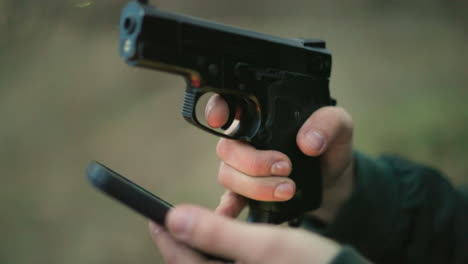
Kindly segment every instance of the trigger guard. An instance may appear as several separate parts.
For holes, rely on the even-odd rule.
[[[229,113],[228,119],[225,124],[221,127],[222,129],[227,130],[232,124],[235,118],[236,114],[236,104],[233,103],[229,96],[221,95],[221,97],[225,100],[228,105]]]

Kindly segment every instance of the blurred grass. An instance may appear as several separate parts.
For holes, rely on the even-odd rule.
[[[96,263],[161,262],[149,239],[145,220],[93,190],[85,181],[84,171],[89,160],[98,159],[174,203],[189,202],[214,208],[223,189],[216,182],[218,161],[214,153],[216,138],[186,124],[180,114],[184,85],[181,79],[166,74],[130,68],[117,55],[117,23],[123,1],[92,1],[87,8],[77,8],[83,1],[30,0],[14,1],[0,0],[0,115],[0,173],[2,180],[0,187],[0,263]],[[388,3],[384,1],[359,1],[339,4],[328,1],[225,1],[158,1],[159,7],[285,37],[311,37],[325,39],[334,57],[331,92],[354,117],[356,147],[367,153],[393,152],[434,166],[442,170],[456,183],[468,182],[468,168],[465,162],[468,152],[468,112],[465,108],[468,91],[468,38],[466,34],[465,3],[454,1],[447,2],[457,8],[449,7],[440,1],[416,1]]]

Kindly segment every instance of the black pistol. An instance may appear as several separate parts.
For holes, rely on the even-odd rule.
[[[299,149],[296,142],[296,135],[301,126],[314,111],[321,107],[335,104],[329,93],[329,80],[331,69],[331,54],[325,47],[325,42],[320,40],[287,39],[249,31],[219,24],[196,18],[163,11],[150,5],[145,1],[132,1],[124,8],[120,23],[120,54],[129,65],[159,70],[182,75],[187,81],[182,112],[184,118],[192,124],[215,135],[247,142],[258,149],[266,149],[276,150],[286,154],[292,161],[293,169],[290,177],[296,184],[297,191],[291,200],[284,202],[268,202],[249,200],[249,221],[279,224],[287,221],[297,224],[303,214],[320,206],[322,193],[322,180],[319,159],[306,156]],[[225,99],[229,107],[229,117],[227,122],[222,128],[216,129],[209,127],[204,119],[205,99],[214,93],[219,94]]]

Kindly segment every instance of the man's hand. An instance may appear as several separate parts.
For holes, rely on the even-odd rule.
[[[219,263],[214,261],[208,261],[191,249],[187,245],[212,254],[235,260],[239,263],[247,264],[252,263],[267,263],[276,264],[292,263],[323,264],[328,263],[338,254],[339,245],[332,241],[317,235],[305,231],[288,229],[276,226],[243,223],[224,216],[215,214],[205,209],[183,205],[170,210],[166,221],[167,231],[153,223],[149,223],[152,236],[166,263],[176,264],[181,263]]]
[[[245,204],[242,196],[263,201],[285,201],[291,199],[295,191],[295,183],[287,177],[293,169],[290,159],[285,155],[277,151],[259,150],[243,142],[221,138],[217,147],[217,154],[222,161],[220,167],[218,177],[219,181],[228,191],[223,197],[217,209],[219,213],[231,216],[235,216],[241,211]],[[298,133],[296,140],[299,147],[307,156],[320,156],[321,160],[323,183],[323,201],[320,209],[313,212],[315,216],[327,222],[332,221],[338,211],[351,195],[353,188],[353,180],[352,121],[351,117],[342,107],[325,107],[315,111],[304,124]],[[222,127],[227,121],[229,112],[227,104],[220,95],[215,95],[208,102],[205,113],[208,124],[215,128]]]
[[[251,146],[239,141],[220,139],[216,151],[222,161],[218,176],[220,183],[229,190],[223,195],[215,214],[203,209],[190,206],[179,206],[171,210],[167,219],[168,232],[154,224],[150,225],[152,235],[164,258],[169,263],[216,263],[208,261],[188,247],[187,245],[212,254],[235,260],[241,263],[329,263],[339,251],[339,245],[332,241],[318,235],[304,231],[287,229],[277,226],[243,223],[227,218],[237,216],[245,205],[244,197],[266,201],[284,201],[292,198],[295,191],[295,183],[287,177],[293,169],[290,159],[281,152],[268,150],[258,150]],[[323,202],[321,208],[311,213],[325,221],[331,221],[341,207],[351,195],[353,188],[352,122],[350,116],[344,109],[337,107],[324,107],[313,113],[299,131],[296,141],[301,150],[308,156],[321,156],[323,183]],[[229,112],[226,102],[219,96],[213,96],[206,107],[206,119],[209,125],[215,128],[221,127],[226,123]]]

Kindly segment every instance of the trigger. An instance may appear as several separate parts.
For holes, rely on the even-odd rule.
[[[236,112],[236,104],[232,102],[235,101],[233,97],[224,95],[221,95],[221,96],[226,102],[228,106],[229,111],[229,115],[227,120],[225,124],[221,127],[222,129],[227,130],[232,124],[235,118]]]

